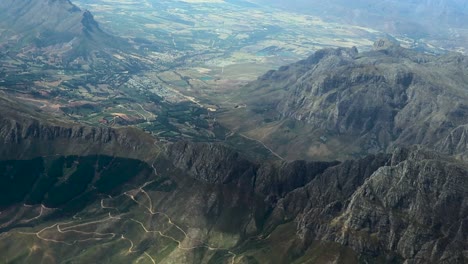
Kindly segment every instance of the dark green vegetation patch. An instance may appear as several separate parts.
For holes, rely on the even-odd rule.
[[[86,205],[86,201],[98,194],[111,194],[115,189],[138,175],[151,173],[151,169],[146,163],[137,160],[104,156],[87,156],[83,157],[75,156],[47,158],[38,158],[30,160],[14,160],[0,161],[0,208],[8,207],[16,203],[37,204],[43,204],[48,207],[60,207],[72,204],[78,207]]]

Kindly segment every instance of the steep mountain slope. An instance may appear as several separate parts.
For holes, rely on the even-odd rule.
[[[2,48],[10,53],[18,53],[24,56],[45,56],[50,62],[60,60],[63,64],[78,63],[74,60],[97,61],[99,56],[105,56],[113,50],[120,48],[131,48],[123,40],[105,33],[99,26],[89,11],[83,11],[68,0],[6,0],[0,2],[0,15],[2,19],[0,23],[0,44]]]
[[[318,177],[306,186],[295,191],[282,200],[273,213],[285,218],[295,217],[298,233],[305,245],[313,245],[314,241],[333,241],[351,248],[357,252],[361,252],[361,259],[377,257],[382,252],[388,252],[378,262],[401,262],[405,260],[410,263],[463,263],[467,261],[463,253],[468,246],[466,232],[468,171],[466,165],[454,160],[445,158],[435,153],[419,149],[405,150],[394,151],[386,164],[371,172],[369,178],[354,169],[341,175],[339,168],[332,168],[324,173],[324,177]],[[372,167],[364,164],[365,171]],[[301,198],[309,201],[297,203]],[[338,174],[338,178],[331,176]]]
[[[14,99],[3,97],[0,101],[1,116],[0,205],[0,254],[4,263],[65,263],[69,262],[88,263],[99,259],[106,263],[257,263],[379,263],[383,262],[404,263],[466,263],[468,207],[468,170],[466,163],[422,148],[396,149],[390,154],[378,154],[344,162],[268,161],[253,161],[220,144],[180,142],[169,144],[160,143],[146,133],[132,129],[119,130],[89,127],[64,121],[58,116],[45,116],[37,109],[20,104]]]
[[[468,58],[458,54],[449,54],[442,56],[433,56],[405,49],[391,42],[382,40],[377,42],[373,51],[360,53],[355,49],[336,49],[320,50],[305,60],[267,73],[256,81],[243,88],[240,97],[248,107],[231,110],[221,118],[234,129],[245,116],[257,115],[257,122],[247,123],[243,131],[250,136],[260,139],[283,155],[292,158],[308,156],[314,158],[329,158],[333,159],[389,150],[395,146],[421,144],[448,153],[466,156],[468,147],[466,129],[468,122],[468,78],[466,74],[468,67]],[[232,115],[240,116],[239,120],[235,120]]]
[[[131,261],[170,263],[328,263],[334,259],[337,263],[382,262],[401,263],[405,260],[416,263],[464,263],[463,251],[468,249],[466,237],[467,205],[466,201],[467,169],[465,165],[430,152],[415,150],[397,150],[393,155],[370,156],[361,160],[322,166],[308,180],[276,196],[274,181],[264,180],[258,183],[243,170],[233,174],[229,182],[210,183],[202,176],[219,171],[207,171],[200,174],[187,173],[171,165],[170,159],[158,159],[154,164],[158,174],[147,175],[152,169],[134,167],[140,176],[131,176],[125,184],[100,193],[103,180],[113,183],[112,179],[126,162],[118,159],[106,166],[111,158],[97,157],[97,174],[95,191],[89,184],[86,192],[65,203],[53,203],[68,200],[67,196],[57,196],[83,171],[77,167],[64,167],[64,172],[72,170],[72,176],[59,176],[59,182],[46,192],[45,200],[39,205],[30,197],[37,197],[37,188],[21,203],[3,210],[0,218],[3,227],[0,239],[0,250],[5,258],[13,262],[46,261],[53,259],[61,263],[70,260],[85,262],[95,258],[105,258],[110,263],[127,263]],[[286,182],[295,182],[293,175],[304,173],[301,166],[264,164],[284,177]],[[94,161],[94,157],[72,158],[59,158],[45,164],[55,164],[62,160],[73,161],[82,167]],[[188,148],[199,149],[193,155],[208,155],[204,146],[176,146],[174,150]],[[214,157],[227,150],[208,145]],[[2,162],[12,171],[23,173],[11,162]],[[260,173],[256,178],[275,179],[272,173]],[[194,157],[183,151],[179,157],[189,160]],[[258,190],[261,184],[270,188]],[[312,164],[305,164],[310,168],[319,168]],[[204,166],[220,165],[216,162]]]
[[[38,157],[58,155],[91,155],[98,154],[131,158],[147,161],[158,151],[146,146],[155,144],[156,139],[142,131],[131,127],[118,129],[114,129],[106,127],[96,127],[68,121],[62,117],[40,112],[37,108],[27,105],[23,102],[10,97],[6,93],[0,92],[0,142],[2,147],[0,151],[0,159],[6,160],[23,159],[29,159]]]

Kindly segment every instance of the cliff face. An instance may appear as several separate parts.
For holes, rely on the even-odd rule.
[[[468,248],[467,231],[468,204],[466,199],[468,187],[468,169],[462,162],[418,147],[407,149],[397,149],[390,154],[371,155],[363,159],[339,163],[309,163],[305,162],[252,164],[232,154],[225,155],[221,165],[219,157],[226,150],[222,147],[212,145],[202,147],[185,143],[172,147],[170,157],[179,157],[173,164],[183,169],[199,180],[227,186],[233,185],[244,190],[236,200],[241,207],[243,202],[250,203],[257,199],[263,200],[264,207],[243,206],[252,212],[248,214],[258,218],[244,218],[243,226],[248,226],[249,221],[254,221],[257,228],[254,234],[274,234],[278,228],[286,223],[295,223],[296,229],[286,236],[298,240],[292,247],[300,250],[299,256],[310,250],[315,250],[317,241],[334,243],[353,250],[361,260],[374,261],[390,261],[412,263],[463,263],[466,259],[462,252]],[[210,173],[219,169],[225,175],[229,175],[229,180],[210,181]],[[268,240],[267,245],[272,246],[279,241]],[[288,256],[281,256],[285,258],[271,263],[283,263]],[[241,228],[245,233],[240,236],[248,236],[248,230]],[[232,167],[225,166],[233,160]],[[207,161],[203,166],[200,159]]]
[[[195,178],[208,183],[222,184],[245,179],[252,182],[255,176],[255,172],[257,165],[248,160],[232,150],[219,145],[190,143],[186,142],[179,142],[169,147],[168,158],[174,165]]]
[[[133,128],[115,129],[104,127],[93,127],[56,119],[36,112],[26,107],[15,105],[15,101],[10,101],[6,98],[0,99],[0,142],[2,146],[0,150],[0,158],[5,159],[25,159],[34,158],[39,156],[62,155],[78,155],[101,154],[147,160],[158,150],[147,146],[153,146],[155,139],[148,134]]]
[[[339,162],[308,162],[304,161],[284,162],[264,162],[260,163],[251,161],[244,157],[240,154],[220,144],[191,143],[187,142],[178,142],[168,147],[168,159],[174,166],[187,173],[192,177],[198,180],[212,184],[232,184],[246,191],[251,191],[267,197],[267,200],[280,198],[297,188],[302,187],[328,168],[339,164]]]
[[[408,263],[463,263],[466,259],[462,252],[468,248],[466,237],[468,205],[467,201],[468,171],[465,165],[457,161],[443,157],[438,154],[419,149],[398,149],[390,156],[383,159],[379,165],[373,167],[371,162],[363,168],[368,172],[364,172],[354,165],[354,169],[348,169],[344,180],[340,180],[340,172],[344,164],[328,170],[322,175],[331,174],[327,177],[320,177],[283,199],[274,213],[280,218],[294,218],[297,223],[297,233],[306,245],[311,245],[314,240],[333,241],[351,248],[361,254],[361,258],[373,258],[383,254],[387,260],[404,261]],[[298,197],[307,197],[307,194],[313,198],[298,204]],[[330,182],[330,175],[338,178]],[[380,158],[378,158],[373,160],[374,165]]]
[[[468,247],[468,199],[468,172],[467,167],[452,160],[446,159],[437,154],[423,151],[411,151],[403,162],[392,162],[391,166],[383,167],[374,173],[352,196],[349,204],[343,214],[337,218],[337,222],[342,223],[341,232],[337,236],[336,240],[352,247],[361,252],[367,250],[376,251],[381,250],[397,252],[403,259],[411,260],[417,263],[462,263],[467,260],[463,253]],[[394,153],[394,157],[400,158],[401,153]]]

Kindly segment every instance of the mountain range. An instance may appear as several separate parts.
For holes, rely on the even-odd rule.
[[[236,135],[257,143],[273,155],[250,155],[251,149],[238,146],[235,150],[224,142],[195,142],[189,138],[170,142],[133,126],[116,128],[105,125],[92,125],[37,105],[0,90],[0,263],[171,263],[242,264],[267,263],[468,263],[468,58],[458,53],[434,55],[403,48],[391,40],[378,40],[371,51],[361,52],[354,48],[333,48],[316,51],[308,58],[266,73],[255,81],[237,89],[234,96],[216,112],[202,112],[216,117],[216,124],[200,124],[207,126],[226,126],[225,140]],[[1,20],[3,48],[14,59],[32,48],[37,55],[61,56],[67,61],[85,60],[92,61],[104,54],[111,57],[109,41],[117,39],[102,31],[89,12],[82,11],[67,0],[7,0],[0,3]]]
[[[228,126],[264,142],[281,155],[294,158],[303,157],[335,159],[347,158],[364,154],[388,151],[396,146],[407,146],[413,144],[421,144],[436,150],[466,158],[467,152],[468,94],[468,80],[466,75],[468,64],[466,57],[456,53],[437,56],[422,53],[403,48],[390,40],[381,40],[376,43],[373,51],[360,53],[354,48],[327,49],[318,51],[305,60],[268,72],[242,89],[238,97],[248,107],[229,110],[224,116]],[[241,122],[250,116],[248,124]]]
[[[156,141],[151,136],[134,129],[116,130],[90,127],[45,117],[18,106],[2,112],[1,121],[2,160],[0,166],[2,192],[0,210],[0,251],[6,263],[51,262],[88,262],[98,258],[110,263],[126,263],[135,261],[167,263],[380,263],[384,262],[399,263],[466,263],[468,205],[467,201],[468,167],[461,160],[420,147],[396,148],[387,154],[369,155],[360,159],[341,162],[251,160],[221,144],[180,142],[170,144]],[[1,105],[6,106],[15,101],[1,99]]]
[[[405,33],[411,35],[418,35],[422,38],[425,34],[432,33],[442,33],[443,27],[460,28],[465,28],[464,22],[468,14],[468,6],[466,2],[461,0],[433,1],[435,0],[418,0],[408,1],[394,0],[377,2],[366,0],[349,1],[335,0],[325,2],[321,1],[295,1],[291,3],[281,0],[263,2],[258,0],[256,2],[261,2],[268,5],[274,5],[295,10],[301,12],[306,12],[317,15],[323,15],[335,19],[345,20],[348,22],[366,25],[370,25],[382,29],[386,29],[388,33]]]
[[[464,21],[468,20],[468,6],[465,0],[449,0],[443,1],[425,0],[403,1],[399,0],[377,1],[364,0],[348,1],[339,0],[323,1],[312,0],[308,1],[303,0],[291,1],[277,0],[273,1],[253,0],[257,4],[280,8],[314,16],[330,21],[367,27],[389,34],[405,41],[410,46],[425,50],[430,50],[436,47],[443,49],[433,52],[444,53],[444,50],[456,50],[466,54],[468,48],[466,44],[468,39],[467,27]]]

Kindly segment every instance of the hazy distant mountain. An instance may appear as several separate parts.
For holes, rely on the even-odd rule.
[[[347,1],[342,0],[320,1],[316,0],[306,1],[302,0],[292,1],[276,0],[272,1],[256,0],[254,2],[261,2],[266,5],[273,5],[301,12],[305,12],[340,21],[364,25],[387,31],[389,33],[407,34],[417,38],[426,36],[429,34],[449,34],[454,33],[447,27],[454,28],[467,28],[466,22],[468,19],[468,2],[461,0],[420,0],[404,1],[400,0],[378,1],[365,0]]]
[[[455,25],[463,25],[464,19],[468,14],[468,2],[461,0],[416,0],[404,1],[400,0],[378,1],[362,0],[348,1],[340,0],[322,1],[314,0],[308,1],[300,0],[294,1],[275,0],[264,2],[266,4],[279,5],[287,8],[315,13],[319,14],[320,12],[327,11],[326,15],[348,18],[356,18],[365,21],[364,15],[370,15],[369,19],[380,17],[381,19],[396,18],[400,18],[418,21],[425,21],[430,20],[434,23],[442,21]],[[256,0],[255,1],[260,2],[263,0]]]
[[[0,41],[3,51],[10,52],[27,53],[58,58],[63,59],[65,63],[78,58],[86,60],[92,59],[98,53],[107,51],[125,44],[125,42],[102,31],[90,12],[82,10],[73,4],[68,0],[2,0],[0,3]]]

